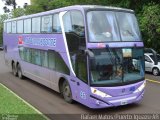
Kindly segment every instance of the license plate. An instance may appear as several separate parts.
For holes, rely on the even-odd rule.
[[[129,103],[126,101],[121,101],[121,105],[125,105]]]

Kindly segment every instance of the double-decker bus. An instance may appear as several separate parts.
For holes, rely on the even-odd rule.
[[[61,93],[65,101],[69,102],[76,101],[91,108],[103,108],[124,105],[133,103],[137,103],[143,98],[145,84],[144,71],[144,45],[142,41],[141,36],[135,15],[133,10],[113,7],[90,5],[75,5],[49,11],[7,20],[4,23],[4,41],[5,63],[12,69],[13,75],[17,76],[22,79],[25,76],[56,91]]]

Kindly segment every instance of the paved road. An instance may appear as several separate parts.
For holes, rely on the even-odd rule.
[[[50,117],[50,119],[54,117],[48,114],[89,114],[119,114],[124,113],[122,114],[130,113],[128,114],[137,113],[160,113],[160,84],[156,83],[149,82],[147,81],[146,91],[144,97],[144,98],[141,103],[112,108],[97,110],[93,110],[86,107],[76,102],[73,104],[69,104],[64,101],[60,96],[59,94],[45,87],[44,86],[32,81],[32,80],[25,78],[24,80],[20,80],[19,78],[13,76],[10,70],[6,67],[4,63],[3,53],[1,50],[0,55],[0,82],[6,86],[13,91],[32,105],[43,113]],[[156,77],[155,77],[150,74],[146,74],[146,78],[148,78],[154,80],[160,80],[160,76]]]

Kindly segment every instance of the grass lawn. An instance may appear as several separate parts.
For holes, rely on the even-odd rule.
[[[20,99],[7,89],[3,86],[0,83],[0,119],[8,119],[6,118],[10,117],[14,119],[15,118],[17,120],[45,120],[44,116],[37,111],[35,110],[24,102],[24,101]]]

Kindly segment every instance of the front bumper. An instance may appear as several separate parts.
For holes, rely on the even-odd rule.
[[[95,96],[92,96],[91,94],[90,99],[90,105],[88,105],[88,107],[96,109],[103,108],[114,107],[124,105],[135,103],[139,103],[142,99],[144,94],[144,90],[141,92],[128,95],[121,96],[117,97],[105,98],[99,98]]]

